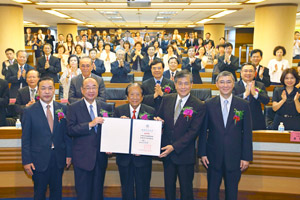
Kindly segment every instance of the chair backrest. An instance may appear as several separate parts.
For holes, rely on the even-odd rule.
[[[106,88],[106,99],[109,100],[126,100],[127,97],[126,96],[125,92],[126,88]]]
[[[130,83],[134,83],[134,74],[132,73],[133,74],[129,73],[128,72],[127,76]]]
[[[272,130],[273,128],[273,122],[276,112],[273,111],[272,106],[265,106],[264,111],[265,120],[266,124],[266,129],[268,130]]]
[[[114,114],[115,107],[115,103],[113,102],[108,102],[110,103],[106,103],[110,105],[110,107],[107,111],[111,114],[110,115],[111,118]]]
[[[198,98],[199,100],[204,101],[205,101],[211,98],[212,97],[212,93],[210,88],[206,89],[193,89],[191,90],[191,94]]]

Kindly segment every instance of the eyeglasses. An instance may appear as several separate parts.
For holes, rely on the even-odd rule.
[[[94,91],[98,88],[96,87],[86,87],[82,89],[85,89],[83,90],[90,91]]]

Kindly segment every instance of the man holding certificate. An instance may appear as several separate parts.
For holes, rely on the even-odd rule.
[[[174,94],[164,95],[158,114],[159,117],[155,118],[155,119],[164,121],[164,126],[161,143],[162,145],[162,152],[160,156],[163,160],[164,172],[165,190],[166,200],[176,200],[176,181],[178,175],[179,179],[181,196],[181,200],[193,200],[193,186],[195,155],[195,142],[201,125],[204,120],[206,109],[205,104],[190,94],[192,86],[192,74],[186,70],[176,73],[174,80],[176,89],[178,94]]]
[[[116,161],[118,166],[120,177],[122,189],[122,200],[133,200],[134,196],[139,200],[149,200],[149,195],[150,185],[152,166],[152,156],[147,156],[128,154],[116,154]],[[129,85],[126,89],[126,93],[129,103],[118,107],[115,110],[115,117],[122,118],[141,119],[148,120],[152,120],[154,116],[155,110],[151,107],[141,103],[143,100],[143,90],[140,84],[134,83]],[[134,195],[134,187],[136,191],[136,195]]]

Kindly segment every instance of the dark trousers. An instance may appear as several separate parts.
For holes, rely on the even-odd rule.
[[[207,173],[208,187],[208,200],[219,200],[219,195],[220,187],[222,180],[222,178],[224,178],[225,188],[225,199],[228,200],[237,200],[238,192],[238,184],[241,177],[241,173],[240,169],[234,171],[230,171],[226,170],[224,162],[221,170],[217,170],[209,166]]]
[[[134,189],[135,187],[136,195],[136,199],[139,200],[149,200],[149,194],[151,177],[152,165],[150,165],[142,167],[135,167],[132,161],[128,166],[118,166],[119,171],[122,190],[122,199],[125,200],[134,200]]]
[[[179,165],[175,164],[169,159],[168,159],[163,162],[164,170],[164,176],[165,194],[166,200],[176,200],[176,185],[177,175],[179,179],[181,198],[181,200],[192,200],[194,199],[193,194],[193,188],[194,168],[194,164],[184,165]]]
[[[49,199],[52,200],[61,200],[62,198],[62,182],[63,168],[58,168],[54,151],[56,150],[52,150],[51,153],[51,158],[47,170],[43,172],[39,172],[35,171],[32,177],[34,184],[34,199],[37,200],[45,200],[46,198],[46,194],[48,184],[49,186],[50,191],[50,195]]]
[[[88,171],[74,166],[75,182],[75,188],[77,195],[77,199],[80,200],[102,200],[104,199],[103,190],[105,175],[107,165],[103,166],[103,163],[100,163],[100,153],[101,152],[97,153],[97,157],[94,169],[92,171]]]

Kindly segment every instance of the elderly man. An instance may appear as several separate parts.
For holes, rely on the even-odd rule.
[[[118,51],[117,49],[116,56],[117,60],[111,63],[111,72],[113,75],[110,82],[113,83],[129,83],[128,74],[131,71],[129,63],[125,61],[125,51],[121,49],[119,49]]]
[[[72,78],[70,86],[69,95],[69,102],[72,103],[82,99],[83,97],[81,92],[82,90],[81,89],[83,80],[90,77],[94,78],[97,82],[99,87],[97,91],[98,91],[97,100],[105,101],[105,87],[104,82],[102,78],[96,75],[91,73],[93,69],[91,58],[87,57],[83,57],[80,61],[79,66],[82,73],[82,74],[75,76],[77,77]]]
[[[26,79],[26,74],[29,70],[34,69],[34,68],[26,63],[27,59],[27,54],[25,50],[20,50],[16,53],[17,59],[17,63],[14,64],[9,67],[5,78],[11,85],[9,93],[10,93],[10,98],[16,98],[17,92],[20,88],[27,86]]]

